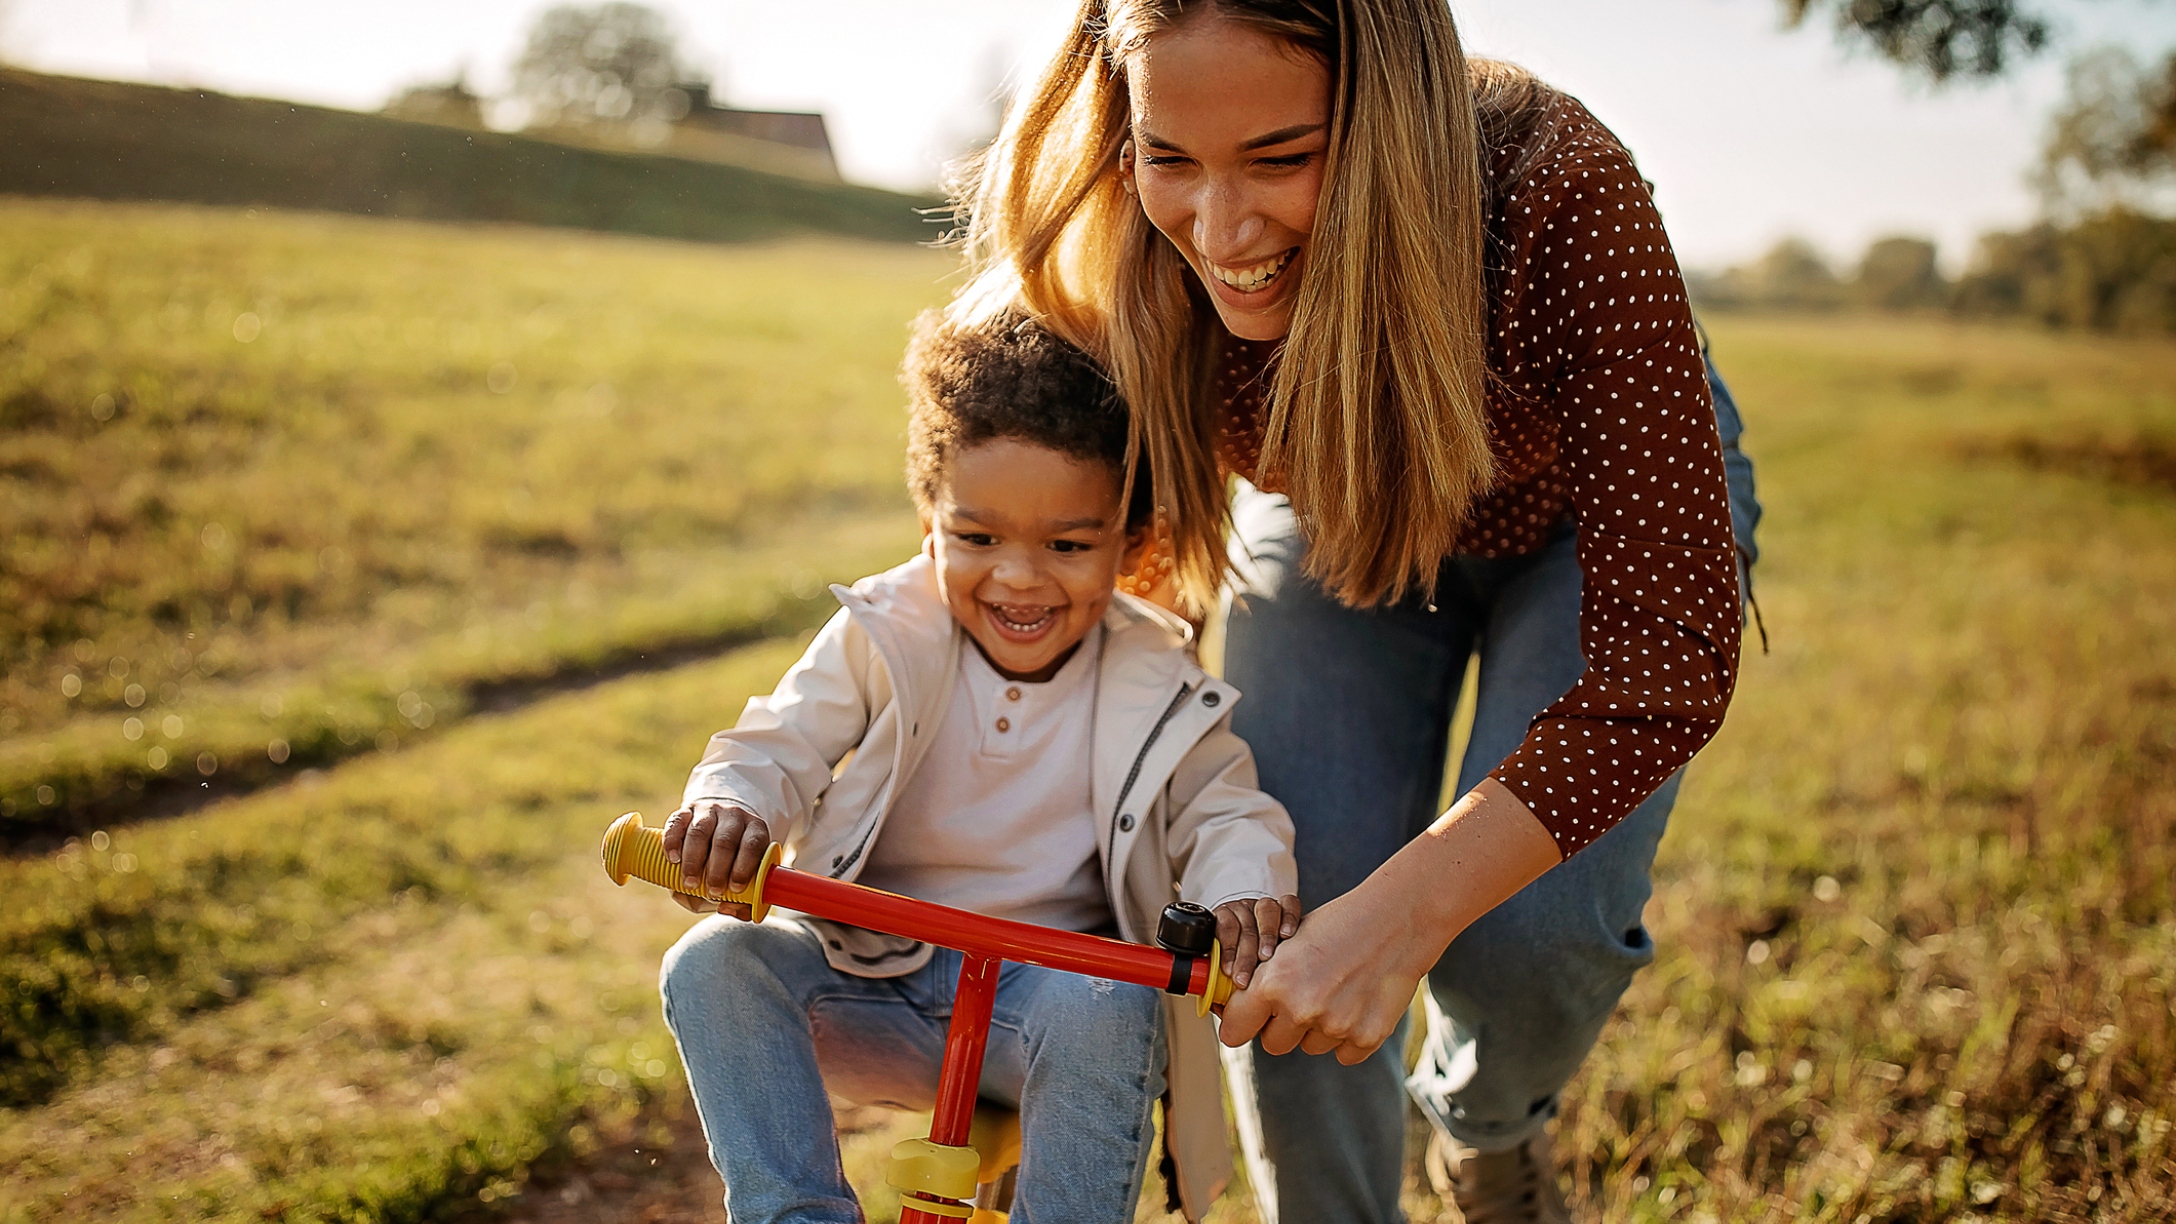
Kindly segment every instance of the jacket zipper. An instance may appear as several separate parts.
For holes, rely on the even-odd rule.
[[[1132,787],[1139,777],[1147,756],[1156,743],[1165,727],[1194,690],[1194,686],[1183,684],[1152,728],[1131,767],[1114,805],[1113,821],[1106,851],[1106,863],[1115,860],[1115,843],[1118,830],[1118,822]]]

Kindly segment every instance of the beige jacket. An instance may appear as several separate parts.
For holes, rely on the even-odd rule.
[[[965,638],[938,594],[932,562],[921,557],[833,592],[843,605],[771,695],[751,699],[735,728],[715,735],[687,785],[685,799],[731,801],[765,818],[795,868],[850,881],[858,874],[896,796],[923,760],[955,684]],[[1091,796],[1102,827],[1098,854],[1122,938],[1148,943],[1164,904],[1179,898],[1212,905],[1234,897],[1283,895],[1297,891],[1292,825],[1282,806],[1258,789],[1251,752],[1227,725],[1238,692],[1200,669],[1186,652],[1187,625],[1147,603],[1119,594],[1102,622],[1106,636],[1094,689]],[[1187,1216],[1199,1220],[1231,1178],[1216,1043],[1211,1021],[1196,1016],[1192,999],[1166,999],[1169,1045],[1166,1139]],[[926,964],[931,949],[909,941],[803,918],[822,927],[834,967],[862,976],[896,976]]]

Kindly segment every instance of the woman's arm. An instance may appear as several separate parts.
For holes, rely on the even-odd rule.
[[[1341,1062],[1353,1065],[1373,1053],[1391,1034],[1410,1005],[1418,984],[1449,944],[1473,922],[1561,861],[1553,835],[1514,793],[1494,779],[1485,780],[1354,889],[1314,911],[1225,1009],[1219,1034],[1226,1045],[1239,1046],[1259,1036],[1266,1051],[1279,1055],[1298,1047],[1311,1054],[1335,1053]]]

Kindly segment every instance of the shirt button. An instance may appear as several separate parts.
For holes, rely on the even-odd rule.
[[[1021,699],[1021,690],[1016,686],[1007,689],[1005,694],[1008,700],[1017,701]]]
[[[1009,719],[1001,717],[995,723],[996,730],[1001,733],[1009,731],[1010,727]]]

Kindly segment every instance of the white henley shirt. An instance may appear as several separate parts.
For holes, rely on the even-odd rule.
[[[1113,924],[1098,854],[1098,825],[1091,801],[1091,754],[1097,668],[1105,631],[1099,624],[1049,682],[1009,681],[993,668],[971,641],[961,644],[962,666],[944,717],[918,768],[893,805],[858,882],[880,889],[1003,918],[1076,931],[1100,930]]]

